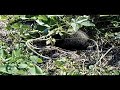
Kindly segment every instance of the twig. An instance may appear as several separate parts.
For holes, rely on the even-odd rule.
[[[35,46],[34,48],[30,43],[30,41],[34,40],[35,39],[31,39],[27,41],[26,44],[29,49],[42,58],[48,59],[51,60],[51,58],[49,57],[44,56],[38,53],[34,50]],[[39,49],[40,49],[40,48],[39,47]]]
[[[103,54],[97,63],[103,59],[113,48],[113,46],[109,49],[108,50],[105,54]]]
[[[108,49],[106,53],[102,55],[98,61],[96,63],[93,69],[95,69],[98,63],[110,52],[110,49],[111,51],[114,47],[113,46],[109,49]]]
[[[97,48],[96,47],[98,57],[97,57],[99,61],[100,56],[99,51],[99,47],[96,41],[92,39],[89,40],[93,41]]]

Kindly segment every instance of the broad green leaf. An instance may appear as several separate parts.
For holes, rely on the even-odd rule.
[[[27,68],[28,65],[26,64],[19,64],[19,68],[24,69],[22,68]]]
[[[42,26],[44,25],[44,22],[40,21],[41,20],[36,20],[37,23]]]
[[[29,18],[26,18],[26,15],[20,15],[20,18],[24,20],[27,19]]]
[[[80,20],[75,23],[77,23],[79,24],[84,23],[82,22],[89,20],[87,19],[82,19],[84,20]]]
[[[4,65],[0,65],[0,72],[7,73],[8,73],[6,70],[6,66]]]
[[[30,60],[34,62],[35,63],[37,63],[38,59],[39,59],[38,56],[30,56]]]
[[[43,15],[39,15],[38,18],[40,20],[48,21],[46,20],[48,20],[47,16]]]
[[[14,50],[13,52],[14,56],[19,57],[20,57],[21,51],[19,48],[18,50]]]
[[[23,70],[18,70],[17,73],[17,75],[27,75],[27,72]]]
[[[29,30],[30,28],[30,26],[28,25],[22,25],[22,27],[20,27],[24,30]]]
[[[73,28],[69,28],[67,31],[69,34],[69,32],[73,32]]]
[[[6,15],[0,15],[0,20],[7,20],[9,17]]]
[[[39,75],[43,74],[43,72],[41,68],[39,66],[35,65],[36,74],[40,74]]]
[[[12,67],[11,71],[8,71],[12,74],[18,75],[17,74],[18,70],[17,67],[13,66],[15,67]]]
[[[43,22],[39,20],[36,20],[37,23],[42,26],[51,27],[47,24],[46,24]]]
[[[31,75],[36,75],[36,71],[34,66],[32,67],[30,67],[28,71],[30,74]]]
[[[79,29],[79,25],[75,23],[71,23],[71,25],[74,31],[78,30]]]
[[[85,21],[81,23],[81,25],[86,26],[95,26],[95,24],[94,24],[89,21]]]
[[[2,49],[0,49],[0,56],[1,58],[5,58],[5,51]]]
[[[19,29],[21,27],[19,23],[16,23],[11,26],[11,27],[15,29]]]

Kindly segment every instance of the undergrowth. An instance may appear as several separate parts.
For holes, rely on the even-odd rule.
[[[113,16],[115,15],[106,15],[108,16],[100,15],[96,15],[98,18],[94,18],[94,16],[90,15],[82,15],[84,16],[78,15],[0,15],[0,21],[7,26],[2,26],[2,23],[0,23],[0,28],[1,26],[0,33],[0,74],[3,75],[119,75],[120,73],[119,68],[119,64],[118,66],[114,66],[108,65],[108,59],[110,59],[115,56],[111,54],[110,54],[112,50],[120,45],[120,33],[118,29],[119,29],[119,20],[120,16],[119,15]],[[74,59],[67,56],[62,56],[58,58],[54,59],[50,59],[46,60],[46,57],[40,53],[36,51],[40,49],[33,45],[32,44],[33,41],[46,39],[46,45],[47,45],[51,44],[53,47],[54,43],[55,45],[56,39],[51,37],[52,35],[59,34],[61,37],[67,34],[70,34],[77,31],[77,30],[82,29],[94,39],[99,47],[95,50],[90,52],[88,51],[79,51],[79,56],[81,56],[77,59]],[[119,56],[117,56],[117,60],[119,61]],[[98,19],[103,18],[100,20]],[[105,26],[103,24],[104,22]]]

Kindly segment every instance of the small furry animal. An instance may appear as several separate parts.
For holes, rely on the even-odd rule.
[[[65,49],[72,50],[86,50],[91,43],[91,39],[89,39],[89,36],[84,32],[80,30],[78,30],[78,31],[70,35],[66,35],[63,39],[58,39],[57,37],[58,36],[55,36],[56,38],[57,39],[59,40],[56,41],[55,46]],[[60,38],[59,34],[58,37]]]

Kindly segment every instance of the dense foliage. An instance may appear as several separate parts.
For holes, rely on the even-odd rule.
[[[104,63],[97,65],[107,54],[111,49],[110,46],[118,47],[120,44],[120,16],[118,15],[0,15],[0,74],[3,75],[56,75],[86,75],[84,74],[91,75],[117,75],[120,73],[119,69],[119,65],[117,66],[112,66]],[[91,38],[95,40],[99,47],[99,51],[101,51],[99,58],[95,56],[99,56],[94,51],[93,55],[93,59],[98,60],[95,64],[91,64],[87,67],[86,65],[87,58],[84,54],[83,52],[81,57],[85,57],[86,59],[74,60],[70,58],[66,57],[57,58],[56,60],[48,60],[48,61],[43,59],[40,54],[33,52],[29,46],[26,42],[30,40],[36,40],[36,38],[46,39],[46,45],[50,45],[48,44],[54,45],[56,41],[56,39],[50,36],[57,34],[58,34],[62,37],[67,34],[71,35],[70,34],[79,30],[80,29],[81,29],[88,34]],[[120,59],[119,54],[117,54],[117,62]],[[35,48],[35,46],[32,47]]]

